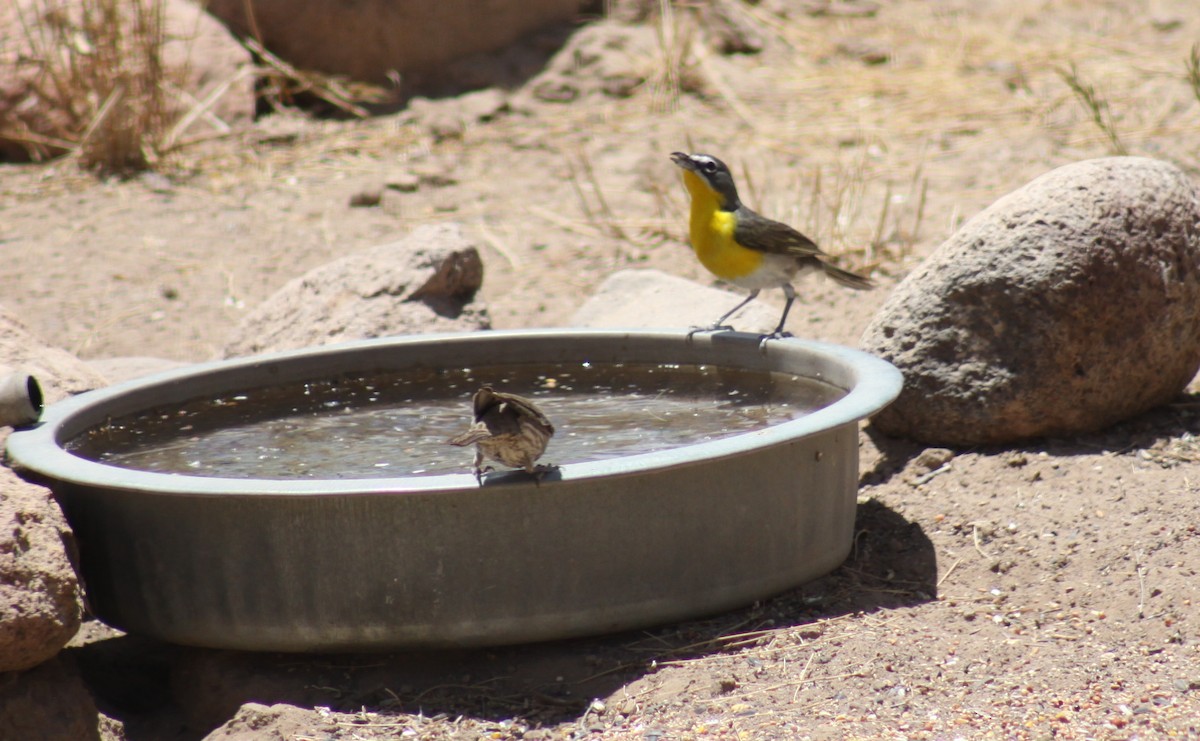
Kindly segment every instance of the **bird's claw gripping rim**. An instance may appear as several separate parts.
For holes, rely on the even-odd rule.
[[[793,337],[792,333],[787,331],[778,330],[764,335],[760,338],[759,347],[760,352],[765,353],[767,344],[771,340],[785,339]]]

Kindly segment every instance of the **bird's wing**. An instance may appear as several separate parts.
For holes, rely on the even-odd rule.
[[[742,206],[737,212],[737,225],[734,231],[735,240],[743,246],[764,252],[793,256],[807,266],[820,266],[828,276],[840,284],[858,290],[873,288],[875,284],[868,278],[843,269],[827,261],[830,257],[809,238],[787,225],[761,216]]]
[[[825,254],[816,243],[790,226],[764,217],[743,206],[736,213],[737,221],[734,233],[735,240],[745,247],[769,253],[792,255],[799,257],[819,257]]]
[[[554,430],[553,426],[550,421],[541,410],[530,401],[523,397],[511,394],[503,394],[503,401],[510,404],[519,411],[521,415],[534,421],[548,432],[553,434]]]

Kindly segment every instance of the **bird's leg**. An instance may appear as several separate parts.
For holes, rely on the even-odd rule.
[[[707,327],[692,327],[687,336],[689,340],[696,332],[705,332],[727,330],[733,330],[733,326],[725,324],[728,319],[757,297],[759,293],[759,289],[753,289],[747,297],[730,310],[724,314],[711,325]]]
[[[785,331],[784,328],[788,315],[796,297],[795,291],[793,287],[790,283],[785,283],[782,287],[786,297],[786,302],[779,322],[771,337],[778,338],[788,337],[792,335]]]
[[[790,332],[786,332],[784,329],[787,317],[796,297],[795,291],[791,284],[785,283],[782,287],[786,297],[786,302],[779,323],[773,332],[767,335],[764,335],[760,344],[760,349],[763,349],[766,342],[771,339],[780,339],[792,336]]]
[[[732,329],[723,323],[740,310],[750,302],[756,298],[759,293],[759,289],[755,289],[750,292],[748,296],[738,304],[719,318],[711,327],[713,330],[727,328]]]
[[[491,467],[483,468],[484,456],[482,449],[481,450],[477,444],[473,467],[475,477],[481,486],[483,473],[488,470],[491,470]]]

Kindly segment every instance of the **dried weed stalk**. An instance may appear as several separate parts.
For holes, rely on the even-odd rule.
[[[1123,156],[1128,154],[1128,150],[1119,138],[1107,100],[1097,92],[1093,85],[1086,83],[1080,76],[1074,63],[1067,69],[1058,71],[1060,76],[1071,90],[1084,108],[1089,114],[1094,124],[1099,128],[1109,141],[1112,154]]]
[[[1191,87],[1194,97],[1200,102],[1200,43],[1192,45],[1188,58],[1185,60],[1186,78]]]
[[[26,142],[34,160],[69,152],[77,157],[82,167],[106,175],[124,175],[150,168],[159,162],[167,115],[166,73],[161,52],[165,41],[164,13],[160,0],[79,0],[71,11],[54,0],[38,0],[31,6],[35,19],[22,14],[21,20],[29,52],[19,63],[37,67],[30,93],[44,112],[41,122],[51,130],[34,131],[28,122],[11,115],[0,121],[0,130],[12,130],[16,138]]]
[[[698,90],[702,85],[696,70],[696,61],[693,57],[693,40],[694,24],[677,14],[670,0],[660,0],[654,22],[658,51],[647,80],[652,91],[652,104],[657,111],[672,111],[678,108],[679,99],[683,93]]]

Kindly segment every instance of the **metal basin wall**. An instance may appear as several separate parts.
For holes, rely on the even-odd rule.
[[[80,569],[92,610],[103,620],[124,630],[183,644],[253,650],[320,651],[487,645],[553,639],[642,627],[734,608],[794,587],[837,567],[851,547],[858,476],[858,421],[888,404],[900,390],[900,373],[884,361],[848,348],[799,340],[771,341],[760,351],[758,335],[735,333],[698,334],[689,341],[683,332],[534,330],[391,338],[192,366],[77,396],[45,409],[40,426],[11,434],[7,451],[12,462],[51,485],[77,537]],[[792,373],[825,381],[850,392],[843,399],[804,418],[726,439],[607,461],[562,465],[560,473],[537,484],[522,474],[489,476],[482,488],[468,472],[448,476],[294,481],[207,478],[127,470],[92,462],[65,452],[63,443],[112,416],[280,383],[407,368],[588,361],[701,364]]]

